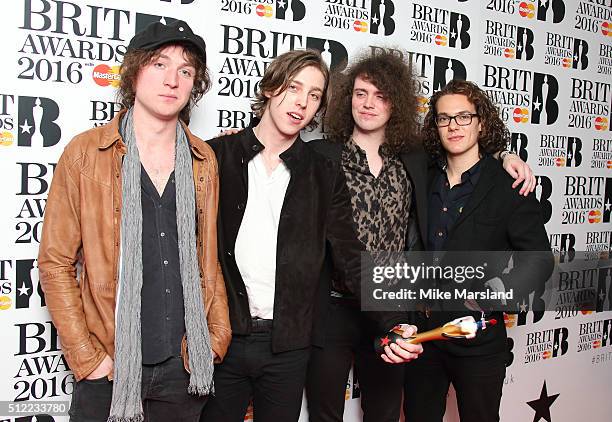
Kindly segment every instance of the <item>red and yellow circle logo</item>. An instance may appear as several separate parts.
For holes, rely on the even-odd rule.
[[[515,326],[516,324],[517,315],[515,314],[510,314],[504,313],[504,323],[506,327],[507,328],[511,328]]]
[[[428,102],[428,98],[423,96],[418,96],[417,99],[417,112],[421,114],[426,114],[429,109]]]
[[[608,160],[606,164],[608,169],[612,169],[612,160]]]
[[[593,341],[593,348],[597,348],[601,347],[601,340],[597,340]]]
[[[588,214],[588,219],[589,223],[594,224],[592,223],[597,223],[601,222],[601,211],[597,210],[590,210]]]
[[[572,59],[570,58],[563,58],[562,63],[563,67],[566,68],[570,68],[572,65]]]
[[[533,3],[529,3],[522,1],[519,5],[519,12],[520,16],[528,18],[528,19],[532,19],[535,15],[535,7]]]
[[[505,48],[504,52],[504,56],[507,58],[514,58],[515,54],[515,52],[513,48]]]
[[[557,167],[564,167],[566,163],[566,159],[563,157],[558,157],[555,159],[555,163]]]
[[[100,86],[107,87],[107,86],[118,87],[120,82],[119,66],[113,66],[111,67],[105,64],[100,64],[95,66],[92,73],[92,77],[95,83]]]
[[[604,36],[612,36],[612,24],[611,22],[603,21],[601,27],[601,31]]]
[[[0,146],[9,146],[13,144],[14,139],[12,133],[8,131],[4,131],[0,132]]]
[[[434,41],[436,45],[446,46],[448,42],[448,38],[444,35],[439,34],[435,37]]]
[[[272,17],[273,13],[273,10],[271,6],[267,5],[260,4],[256,7],[255,11],[258,16],[263,17],[268,17],[266,18]]]
[[[551,356],[551,352],[549,351],[544,351],[542,354],[542,358],[545,359],[549,359]]]
[[[0,310],[6,310],[10,308],[12,304],[12,301],[10,297],[8,296],[0,296]]]
[[[607,130],[609,126],[608,118],[600,116],[599,116],[595,118],[594,122],[594,126],[596,130],[603,131]]]
[[[522,108],[518,107],[514,109],[513,118],[513,120],[517,123],[527,123],[529,119],[529,110],[526,108]]]
[[[360,32],[367,32],[368,28],[368,25],[366,21],[356,20],[355,20],[353,24],[353,27],[355,31]]]

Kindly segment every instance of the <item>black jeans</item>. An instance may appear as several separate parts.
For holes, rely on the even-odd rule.
[[[299,420],[307,364],[309,355],[309,348],[277,353],[271,352],[271,329],[249,335],[234,335],[231,343],[223,362],[215,366],[215,396],[211,397],[202,414],[201,422],[243,422],[251,397],[253,401],[254,420],[258,422],[290,422]]]
[[[404,365],[387,364],[374,351],[374,337],[379,334],[374,323],[359,308],[332,301],[326,322],[325,348],[313,347],[308,369],[306,390],[309,418],[310,422],[342,422],[345,402],[345,392],[349,371],[354,358],[354,369],[359,383],[364,422],[398,422],[400,414],[404,376]]]
[[[505,366],[508,355],[504,352],[480,356],[454,356],[430,343],[425,343],[423,352],[418,359],[406,365],[406,377],[404,401],[404,412],[407,422],[442,422],[446,407],[447,394],[451,382],[456,390],[458,408],[461,422],[499,422],[499,409],[505,372]]]
[[[142,396],[145,421],[152,422],[172,421],[197,422],[208,397],[200,397],[188,394],[189,374],[184,370],[182,358],[178,357],[173,357],[157,365],[143,365],[142,372]],[[105,377],[97,380],[81,380],[75,384],[69,413],[71,422],[106,422],[110,411],[113,383]]]

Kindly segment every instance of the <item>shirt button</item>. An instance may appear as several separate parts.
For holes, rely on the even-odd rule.
[[[438,231],[438,236],[441,237],[443,236],[443,232],[441,230],[439,233]]]
[[[163,263],[164,265],[168,265],[168,261],[166,260],[164,260]]]
[[[447,212],[448,210],[448,208],[447,207],[443,207],[442,210],[442,211]]]
[[[165,289],[165,292],[168,294],[170,294],[170,289],[166,288],[168,289]]]
[[[167,320],[165,321],[170,321],[170,317],[168,316],[167,315],[165,319]]]
[[[238,210],[243,210],[245,206],[245,204],[243,203],[239,203],[237,207]]]
[[[257,151],[261,148],[257,145],[252,145],[251,149],[254,151]]]
[[[165,237],[165,232],[161,232],[160,235],[161,237]]]
[[[226,254],[231,257],[232,256],[232,252],[230,251],[226,251]]]

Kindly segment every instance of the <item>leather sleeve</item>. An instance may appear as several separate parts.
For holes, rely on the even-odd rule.
[[[80,154],[71,154],[69,145],[57,164],[47,200],[38,259],[41,283],[45,296],[47,307],[60,338],[64,355],[77,381],[89,375],[102,361],[106,355],[105,351],[97,348],[91,340],[83,308],[80,288],[76,278],[76,267],[82,243],[80,225],[80,198],[79,181],[80,177],[79,166],[82,161]]]

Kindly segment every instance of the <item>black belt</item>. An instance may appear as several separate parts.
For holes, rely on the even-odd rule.
[[[272,330],[273,324],[273,320],[271,319],[252,318],[251,320],[252,328],[251,332],[255,333],[258,332],[267,332]]]

